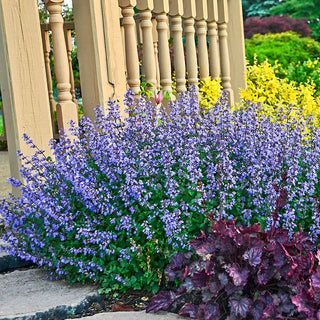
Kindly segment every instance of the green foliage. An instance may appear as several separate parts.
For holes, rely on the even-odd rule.
[[[289,79],[290,81],[294,81],[298,83],[313,83],[315,86],[315,94],[319,96],[320,94],[320,63],[319,59],[317,59],[313,61],[309,60],[301,62],[298,62],[298,64],[294,64],[292,63],[286,68],[285,73],[285,77]]]
[[[261,17],[268,16],[270,15],[269,11],[272,7],[276,6],[279,2],[276,0],[243,0],[242,3],[244,19],[251,16],[256,16]]]
[[[305,1],[297,0],[288,0],[281,3],[274,7],[270,8],[270,13],[273,15],[277,15],[286,14],[292,17],[297,18],[308,18],[310,22],[309,26],[313,31],[313,35],[315,39],[320,40],[320,19],[319,21],[320,13],[320,9],[319,0],[303,0]]]
[[[256,34],[250,39],[245,39],[246,53],[246,57],[251,65],[254,63],[254,56],[256,55],[259,63],[261,63],[267,59],[273,65],[277,60],[285,70],[291,63],[295,65],[302,61],[313,60],[317,59],[320,55],[320,43],[310,38],[304,38],[297,34],[291,31],[277,34],[264,34],[266,35]]]

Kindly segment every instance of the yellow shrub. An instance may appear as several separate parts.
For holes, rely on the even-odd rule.
[[[205,110],[204,111],[208,110],[209,107],[214,106],[221,94],[221,92],[222,88],[220,79],[211,79],[211,77],[200,82],[199,95],[199,99],[200,107]]]
[[[302,83],[298,84],[285,78],[286,79],[280,79],[277,75],[277,69],[280,65],[271,66],[267,60],[260,64],[258,64],[256,60],[252,66],[247,66],[247,89],[240,91],[241,98],[245,101],[249,100],[255,103],[262,102],[262,112],[266,115],[270,115],[274,120],[280,107],[286,109],[290,106],[293,110],[292,113],[293,117],[301,109],[304,116],[306,117],[312,114],[315,119],[317,126],[320,126],[320,98],[315,96],[315,87],[314,83]]]

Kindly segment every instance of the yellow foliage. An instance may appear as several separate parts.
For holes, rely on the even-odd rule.
[[[199,95],[199,99],[200,107],[205,110],[204,111],[208,110],[208,108],[213,106],[217,103],[218,99],[221,95],[221,92],[222,88],[220,79],[211,79],[211,77],[200,82]]]
[[[277,69],[280,65],[271,66],[267,60],[260,64],[255,61],[253,66],[247,65],[247,89],[239,91],[243,101],[249,101],[262,104],[262,113],[276,120],[277,111],[281,108],[286,110],[290,107],[292,111],[291,115],[298,118],[298,114],[302,111],[304,117],[312,115],[316,121],[316,125],[320,127],[320,98],[315,96],[315,87],[314,83],[300,83],[297,85],[294,81],[290,81],[287,79],[281,79],[277,77]]]

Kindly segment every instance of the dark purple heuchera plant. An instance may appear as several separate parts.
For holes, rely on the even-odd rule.
[[[296,232],[291,240],[286,230],[275,227],[279,212],[286,204],[287,194],[283,186],[273,185],[281,193],[276,201],[276,207],[273,213],[273,226],[268,232],[262,232],[259,223],[249,227],[237,227],[235,220],[231,221],[223,220],[216,221],[213,216],[209,217],[214,222],[208,234],[203,233],[189,243],[196,252],[180,253],[174,257],[165,270],[166,275],[170,281],[183,282],[176,291],[162,291],[153,297],[146,311],[169,310],[194,319],[226,319],[230,320],[243,319],[265,320],[284,319],[297,319],[320,320],[320,249],[315,255],[316,247],[306,233]],[[285,172],[282,180],[287,179]]]

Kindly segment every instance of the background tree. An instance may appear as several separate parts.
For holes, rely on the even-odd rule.
[[[248,17],[253,17],[253,16],[262,18],[260,17],[270,16],[270,11],[269,13],[270,8],[271,8],[278,5],[280,1],[276,0],[244,0],[242,1],[243,11],[243,16],[245,21]]]
[[[287,0],[281,3],[274,7],[270,8],[270,15],[277,15],[286,14],[292,17],[297,18],[308,18],[309,25],[312,30],[312,34],[316,40],[320,40],[320,0]]]

